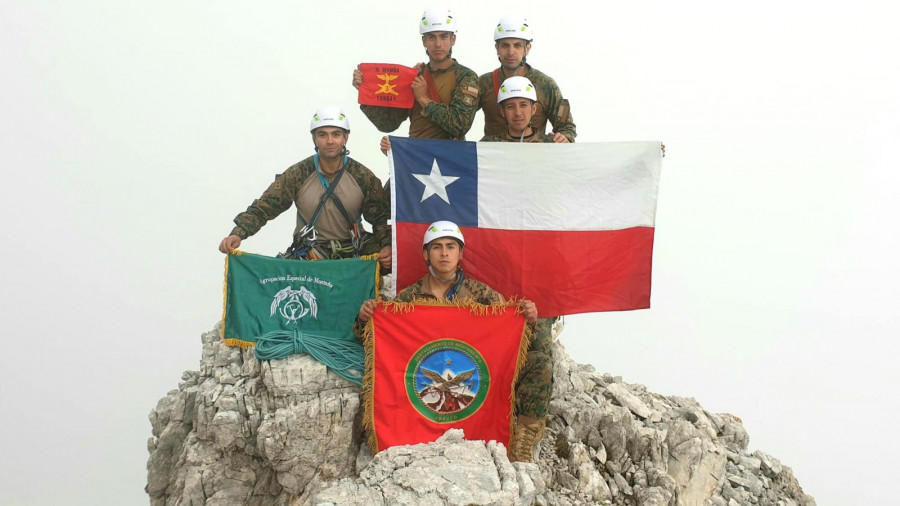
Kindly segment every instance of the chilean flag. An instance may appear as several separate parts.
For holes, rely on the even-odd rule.
[[[429,223],[446,219],[459,225],[465,238],[462,266],[466,276],[482,281],[507,296],[534,300],[541,317],[590,312],[642,309],[650,306],[652,252],[657,198],[661,165],[660,142],[566,143],[490,143],[390,137],[389,165],[391,170],[393,231],[394,237],[393,270],[398,291],[415,282],[428,271],[422,254],[422,238]]]

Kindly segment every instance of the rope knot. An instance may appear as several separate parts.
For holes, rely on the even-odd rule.
[[[303,341],[303,333],[298,329],[294,329],[292,338],[293,350],[293,354],[307,353]]]

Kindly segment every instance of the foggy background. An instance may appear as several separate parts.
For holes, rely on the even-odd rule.
[[[460,29],[453,56],[480,75],[497,67],[491,32],[502,14],[526,14],[536,34],[528,62],[556,79],[571,104],[580,142],[662,140],[666,145],[657,215],[651,310],[569,316],[561,339],[573,358],[663,394],[695,397],[709,411],[741,416],[751,437],[750,450],[763,450],[792,467],[802,487],[822,506],[883,503],[893,492],[896,442],[892,429],[898,415],[897,318],[897,140],[900,135],[900,65],[896,2],[732,2],[687,0],[680,2],[453,2]],[[357,107],[350,71],[360,62],[416,63],[426,58],[415,26],[426,4],[418,1],[370,2],[32,1],[11,0],[0,5],[0,128],[2,225],[2,387],[0,391],[0,504],[146,504],[147,414],[188,369],[198,369],[202,334],[221,318],[223,257],[216,245],[232,229],[231,219],[264,190],[276,174],[313,153],[307,125],[314,110],[329,103],[344,106],[351,123],[350,154],[385,179],[387,162],[377,147],[381,136]],[[242,250],[271,255],[287,246],[295,222],[292,210],[243,243]],[[482,137],[480,112],[468,140]]]

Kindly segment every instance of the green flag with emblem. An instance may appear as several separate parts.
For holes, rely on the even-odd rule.
[[[256,345],[256,356],[264,360],[285,357],[296,352],[309,354],[349,381],[360,384],[364,365],[364,351],[353,331],[353,324],[363,301],[374,298],[379,271],[376,256],[335,260],[303,261],[276,258],[236,251],[226,257],[222,337],[225,344],[245,348]]]

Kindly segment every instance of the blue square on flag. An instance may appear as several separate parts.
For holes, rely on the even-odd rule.
[[[476,143],[445,140],[405,138],[390,136],[392,152],[396,202],[396,221],[428,224],[440,220],[452,221],[463,227],[474,227],[478,225],[477,203],[478,199]]]

